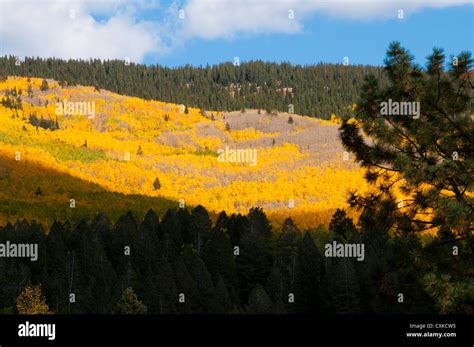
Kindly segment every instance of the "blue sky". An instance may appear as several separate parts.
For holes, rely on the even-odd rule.
[[[414,54],[417,62],[423,63],[433,46],[444,48],[447,54],[456,54],[463,50],[473,51],[474,39],[474,0],[345,0],[191,0],[169,1],[145,0],[83,0],[79,1],[57,0],[0,0],[0,54],[13,54],[20,57],[31,56],[74,58],[129,59],[136,62],[172,66],[213,64],[232,60],[237,56],[241,61],[256,60],[310,64],[321,62],[341,63],[346,56],[351,64],[381,65],[389,42],[398,40]],[[399,10],[403,10],[403,19],[399,19]]]
[[[169,55],[161,57],[147,57],[146,62],[175,66],[186,64],[201,65],[230,61],[236,56],[243,60],[288,61],[299,64],[310,64],[321,62],[341,63],[344,57],[348,57],[351,64],[359,64],[382,65],[387,47],[391,41],[398,40],[414,54],[418,63],[424,63],[426,57],[435,46],[444,48],[447,54],[456,54],[463,50],[473,51],[474,41],[474,6],[466,5],[458,7],[443,9],[428,9],[412,15],[404,20],[395,19],[362,21],[333,18],[322,15],[316,15],[304,22],[304,28],[300,33],[290,34],[270,34],[248,35],[242,38],[208,40],[204,39],[192,39]]]

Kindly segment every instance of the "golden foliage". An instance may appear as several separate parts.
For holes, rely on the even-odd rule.
[[[23,110],[17,117],[12,110],[0,106],[0,156],[13,160],[19,152],[22,159],[16,162],[17,168],[9,168],[8,173],[0,171],[0,200],[14,199],[24,202],[34,198],[31,192],[36,182],[47,185],[48,194],[41,198],[50,202],[67,201],[73,190],[77,196],[77,189],[66,186],[56,193],[54,184],[39,180],[42,173],[21,172],[25,161],[42,165],[57,172],[95,184],[110,192],[165,198],[176,201],[183,199],[187,206],[201,204],[213,212],[246,213],[250,207],[263,207],[274,223],[281,224],[286,217],[291,217],[303,228],[327,225],[336,208],[346,207],[347,192],[357,189],[364,191],[369,189],[361,169],[342,162],[342,153],[335,152],[329,161],[317,158],[320,153],[304,151],[290,139],[300,133],[302,127],[294,126],[291,135],[272,145],[271,140],[281,132],[263,132],[250,127],[225,131],[225,119],[221,113],[206,112],[214,116],[212,120],[201,114],[198,109],[190,108],[186,115],[178,105],[123,96],[105,91],[98,92],[92,87],[73,87],[61,88],[54,82],[49,83],[50,89],[46,91],[39,90],[42,79],[11,77],[0,83],[0,91],[15,87],[25,90],[30,82],[33,89],[33,97],[23,96]],[[234,148],[247,148],[249,142],[257,152],[258,160],[255,166],[240,162],[218,162],[217,151],[227,146]],[[96,115],[91,119],[84,115],[56,115],[56,103],[65,101],[94,102]],[[54,131],[31,125],[27,118],[33,113],[42,118],[58,121],[61,129]],[[5,221],[12,216],[36,218],[35,211],[22,211],[0,213],[0,217]],[[336,120],[312,122],[314,127],[335,127]],[[27,184],[11,176],[28,176]],[[158,176],[161,188],[155,189],[153,183]],[[72,212],[56,218],[71,217]],[[90,203],[90,210],[98,207]],[[87,193],[92,196],[94,190]]]
[[[52,314],[47,303],[42,293],[41,284],[33,287],[25,287],[19,295],[16,300],[16,304],[19,314]]]

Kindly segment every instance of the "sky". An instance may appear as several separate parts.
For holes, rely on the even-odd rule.
[[[421,65],[433,47],[443,47],[448,56],[464,50],[473,51],[474,41],[474,0],[344,0],[180,0],[172,1],[136,0],[0,0],[0,55],[30,56],[72,58],[124,59],[139,63],[178,66],[189,64],[197,66],[232,61],[237,58],[241,61],[259,60],[280,62],[287,61],[296,64],[311,64],[322,62],[356,64],[382,65],[386,50],[390,42],[396,40],[411,51]]]

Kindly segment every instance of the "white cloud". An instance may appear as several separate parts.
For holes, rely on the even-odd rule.
[[[98,57],[102,59],[124,59],[128,57],[132,61],[142,61],[145,55],[149,53],[159,53],[166,50],[158,34],[159,30],[159,24],[148,21],[140,21],[135,18],[137,4],[124,1],[109,1],[105,0],[93,1],[25,1],[1,0],[0,41],[0,54],[14,54],[21,57],[26,56],[34,56],[68,58],[85,58]],[[99,15],[106,19],[96,20],[94,15]]]
[[[295,33],[301,30],[302,26],[299,20],[290,20],[289,13],[292,7],[288,6],[288,2],[278,1],[273,2],[267,1],[259,1],[257,2],[248,0],[234,1],[204,1],[190,0],[184,8],[183,31],[185,35],[210,39],[223,37],[228,38],[234,37],[235,35],[249,33]]]
[[[183,21],[182,31],[185,36],[209,39],[222,38],[231,38],[241,34],[264,33],[296,33],[302,29],[304,20],[308,17],[318,13],[340,18],[360,20],[397,18],[398,10],[402,8],[405,17],[419,10],[426,8],[440,8],[473,3],[474,0],[399,0],[395,1],[377,0],[206,0],[189,0],[184,9],[186,17]],[[294,11],[294,19],[290,18],[289,13],[290,9]]]

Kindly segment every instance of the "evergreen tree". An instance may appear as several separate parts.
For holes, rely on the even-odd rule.
[[[313,237],[309,232],[305,232],[303,239],[299,242],[298,249],[298,255],[296,263],[295,286],[295,304],[297,312],[302,313],[320,313],[325,311],[325,301],[324,303],[325,294],[322,287],[325,283],[325,271],[322,258],[316,247]]]
[[[45,91],[49,89],[49,85],[46,79],[43,79],[42,83],[40,87],[41,92],[42,91]]]
[[[208,269],[216,284],[218,279],[221,275],[225,279],[227,283],[234,285],[236,284],[235,262],[235,258],[233,254],[233,249],[225,231],[219,230],[213,230],[209,238],[203,247],[202,257],[205,262]]]
[[[420,231],[442,226],[447,226],[465,237],[472,232],[473,208],[473,197],[467,194],[473,183],[474,126],[470,113],[471,87],[468,80],[462,77],[471,70],[473,63],[470,52],[463,52],[457,56],[455,65],[452,61],[448,71],[444,70],[445,56],[442,50],[434,49],[428,60],[425,71],[413,63],[413,56],[397,42],[393,42],[389,47],[385,61],[385,70],[390,84],[386,88],[373,76],[367,78],[355,111],[358,123],[350,122],[346,116],[341,128],[341,138],[346,149],[354,153],[358,162],[368,170],[366,177],[369,182],[377,182],[378,191],[362,196],[354,194],[350,200],[352,205],[369,210],[372,215],[383,215],[396,230],[411,231]],[[387,111],[389,102],[404,102],[413,105],[411,114],[394,115]],[[396,199],[396,188],[410,197],[401,202]],[[370,143],[364,140],[365,134],[371,138]],[[418,104],[420,110],[414,111]]]
[[[257,283],[265,283],[268,277],[273,262],[272,245],[269,238],[265,238],[264,234],[255,230],[247,233],[242,237],[240,245],[240,253],[236,260],[242,301],[245,302],[245,300]]]
[[[270,298],[263,287],[259,284],[256,284],[249,297],[248,302],[247,308],[247,312],[251,314],[271,314],[273,305]]]
[[[190,274],[182,258],[180,256],[176,261],[174,266],[178,296],[175,300],[178,302],[177,307],[178,311],[182,313],[201,313],[205,310],[203,309],[199,290],[194,280]],[[182,298],[184,302],[178,300]]]
[[[217,283],[215,290],[215,313],[219,314],[223,314],[230,313],[233,307],[231,299],[224,280],[222,276],[220,276]]]
[[[58,222],[54,222],[51,227],[46,242],[46,278],[44,288],[45,295],[50,299],[48,301],[54,312],[65,312],[67,308],[67,298],[69,294],[68,271],[65,265],[67,262],[67,231],[64,225]]]
[[[331,306],[335,313],[342,314],[355,314],[360,312],[360,306],[359,289],[355,270],[351,258],[333,258],[330,263],[328,272],[332,274],[329,280],[329,288],[331,295]]]
[[[156,236],[156,238],[154,238],[154,246],[158,246],[158,242],[159,228],[160,227],[159,222],[159,218],[155,211],[151,209],[149,209],[145,216],[142,224],[145,229],[151,234]]]
[[[162,256],[157,264],[156,271],[156,286],[159,296],[158,300],[154,300],[153,304],[158,306],[156,312],[160,314],[168,314],[177,312],[176,310],[178,291],[172,267],[168,260]]]
[[[192,232],[193,244],[198,253],[200,254],[202,245],[205,243],[210,236],[210,232],[212,224],[208,212],[203,206],[199,205],[192,210],[191,217],[191,228]]]
[[[264,237],[268,239],[271,238],[272,234],[270,223],[267,218],[265,214],[261,208],[251,208],[248,215],[249,222],[250,228],[250,232],[255,232],[259,233]]]
[[[161,184],[159,179],[157,178],[156,177],[153,183],[153,186],[154,190],[159,190],[161,188]]]
[[[357,231],[355,227],[351,218],[346,217],[346,212],[342,209],[337,209],[332,218],[329,226],[329,230],[335,233],[342,242],[351,242],[357,238]]]
[[[162,253],[171,261],[179,254],[183,244],[183,233],[181,224],[179,219],[178,219],[176,210],[169,209],[166,213],[160,225],[160,236],[162,249]]]
[[[186,245],[183,249],[182,255],[187,269],[188,269],[190,275],[197,287],[199,294],[198,301],[200,304],[200,309],[204,312],[212,312],[214,309],[213,305],[214,301],[214,288],[211,277],[205,266],[204,262],[200,258],[197,252],[190,245]]]
[[[300,242],[300,233],[298,229],[291,218],[287,218],[283,224],[282,230],[275,244],[275,266],[271,274],[274,285],[278,285],[278,291],[268,289],[267,292],[271,294],[274,302],[281,300],[287,303],[288,294],[295,292],[295,282],[299,240]],[[279,296],[273,296],[277,292]]]

